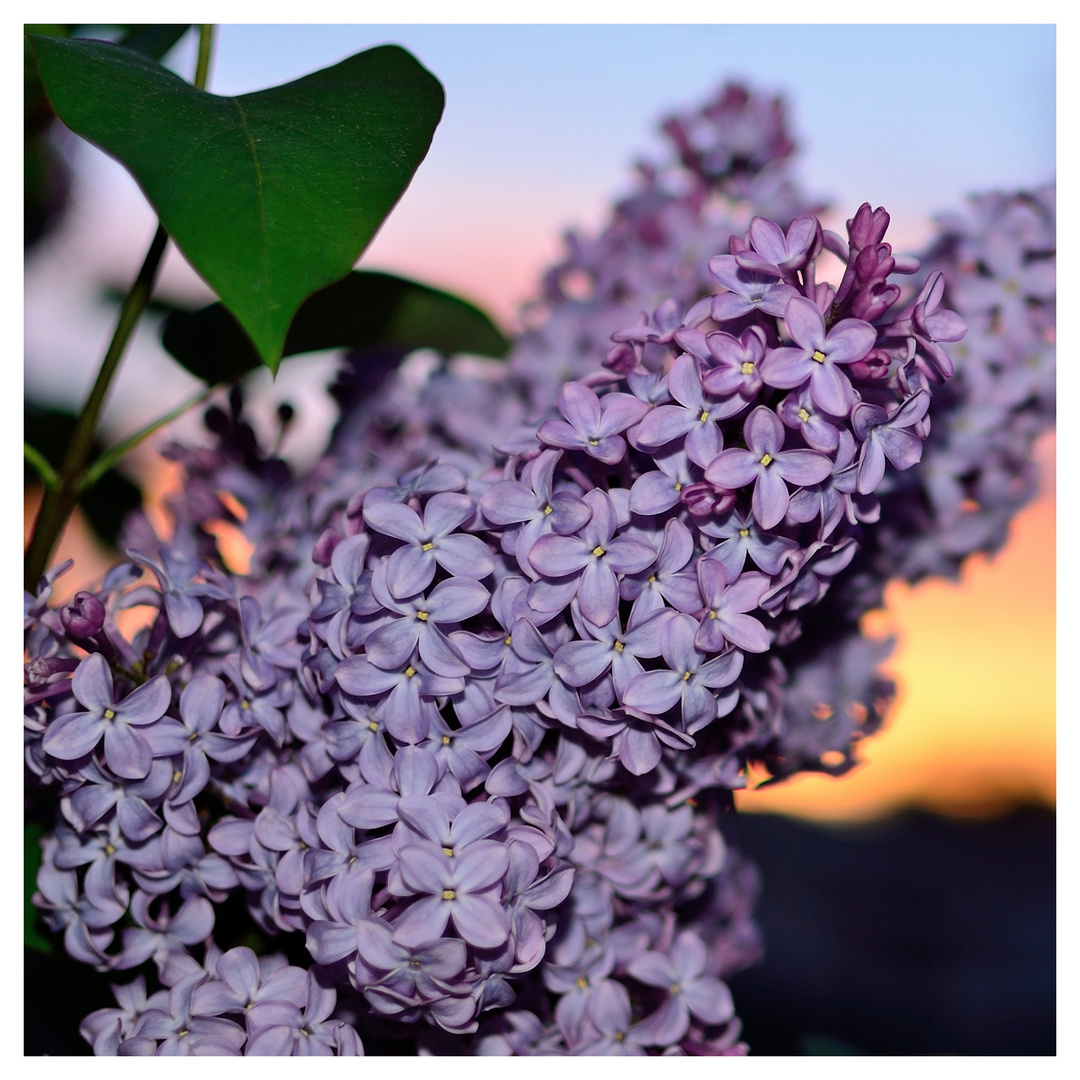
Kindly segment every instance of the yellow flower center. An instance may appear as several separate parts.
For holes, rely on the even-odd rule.
[[[553,512],[553,508],[549,505],[547,505],[543,512],[545,516],[550,514]]]
[[[434,542],[426,542],[422,544],[422,551],[428,551],[434,548]]]
[[[688,681],[691,677],[691,673],[688,669],[684,674],[682,681]]]
[[[624,643],[620,641],[616,641],[614,644],[614,650],[620,653],[624,650]]]
[[[805,423],[810,419],[810,415],[805,408],[799,408],[797,415],[800,420]]]
[[[823,363],[827,355],[819,350],[814,350],[811,358],[815,361],[819,363]]]
[[[408,679],[416,675],[416,671],[410,664],[406,669],[404,673]]]
[[[104,719],[110,720],[114,718],[116,714],[112,709],[106,708],[104,711]]]
[[[429,616],[426,611],[418,611],[416,614],[416,618],[421,621],[427,621]]]
[[[774,459],[766,452],[760,460],[760,462],[762,465],[767,467]]]
[[[599,544],[592,550],[592,554],[596,557],[600,557],[605,554],[605,550]]]
[[[708,420],[709,416],[708,410],[703,410],[699,417],[699,421],[702,422]]]
[[[444,735],[442,738],[442,745],[449,745],[451,741],[451,737],[448,735]]]
[[[445,901],[451,901],[455,899],[455,891],[452,889],[444,889],[442,892],[442,899]]]
[[[741,374],[746,375],[750,375],[754,373],[755,369],[755,365],[751,362],[744,362],[741,366]]]

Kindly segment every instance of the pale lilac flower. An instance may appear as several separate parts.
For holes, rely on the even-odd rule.
[[[154,754],[152,732],[137,732],[135,728],[147,728],[163,716],[172,696],[168,682],[162,677],[153,678],[117,703],[115,696],[112,676],[105,658],[99,653],[92,653],[81,662],[72,677],[72,690],[78,703],[86,707],[86,711],[67,713],[53,721],[46,729],[43,745],[46,752],[65,761],[77,760],[92,752],[104,736],[106,764],[116,775],[126,779],[140,779],[148,775]]]
[[[427,595],[419,595],[397,600],[386,584],[385,564],[380,564],[372,578],[372,592],[386,610],[398,615],[369,634],[364,643],[365,654],[371,663],[388,670],[399,668],[411,658],[416,649],[425,664],[437,675],[451,678],[469,675],[470,668],[439,624],[447,624],[451,627],[483,611],[491,596],[484,586],[472,578],[453,577],[441,582]]]
[[[817,483],[831,473],[831,462],[827,457],[813,450],[783,450],[784,428],[776,414],[764,406],[757,406],[746,419],[743,431],[748,449],[733,448],[723,451],[706,470],[706,480],[733,491],[753,482],[752,510],[756,520],[765,529],[772,528],[782,520],[786,512],[790,496],[784,480],[800,485]]]
[[[744,268],[740,266],[735,255],[718,255],[709,260],[709,274],[726,290],[713,298],[711,315],[714,321],[721,322],[755,312],[773,316],[782,316],[789,301],[799,295],[792,286],[781,281],[779,275]]]
[[[930,402],[930,395],[924,389],[909,398],[892,413],[880,406],[863,402],[856,406],[852,414],[852,424],[856,437],[862,442],[857,469],[857,489],[860,494],[869,494],[876,490],[884,475],[886,459],[898,470],[909,469],[921,459],[923,446],[922,439],[907,429],[914,426],[926,415]]]
[[[784,312],[785,321],[796,345],[771,350],[762,362],[761,375],[767,385],[784,389],[793,389],[809,381],[809,389],[814,401],[824,410],[837,417],[847,416],[856,399],[850,383],[837,365],[851,364],[862,359],[874,347],[878,333],[869,323],[856,319],[843,319],[826,332],[823,315],[814,303],[803,297],[796,296],[789,301]]]
[[[364,520],[370,529],[406,542],[389,556],[386,573],[388,587],[395,596],[408,597],[427,587],[434,578],[436,565],[440,565],[453,576],[482,579],[492,572],[494,565],[488,546],[479,537],[456,531],[475,514],[476,505],[469,496],[441,491],[429,499],[422,518],[411,508],[401,503],[379,502],[364,507]]]
[[[699,585],[705,606],[694,641],[695,646],[707,652],[721,652],[729,642],[735,646],[749,652],[766,652],[771,645],[768,632],[760,621],[745,613],[756,609],[762,596],[770,586],[770,578],[765,574],[750,572],[741,575],[729,584],[726,572],[719,560],[705,557],[698,561],[697,570]]]
[[[705,945],[696,934],[685,930],[677,936],[670,948],[670,955],[652,950],[637,957],[628,966],[628,973],[643,983],[665,990],[667,996],[663,1005],[641,1024],[649,1033],[649,1041],[661,1045],[670,1045],[680,1042],[689,1028],[692,1016],[704,1024],[718,1024],[728,1022],[734,1015],[734,1007],[728,987],[718,979],[707,974],[708,954]]]
[[[240,1025],[225,1018],[195,1014],[192,1005],[194,990],[208,977],[205,973],[197,972],[183,978],[170,989],[165,1007],[146,1009],[133,1026],[129,1038],[134,1045],[125,1050],[124,1043],[119,1048],[119,1054],[168,1056],[239,1055],[247,1036]],[[145,1045],[151,1039],[157,1047],[152,1049]]]
[[[739,399],[723,402],[710,399],[703,391],[701,377],[696,359],[690,353],[683,353],[675,361],[667,377],[668,390],[678,404],[661,404],[649,411],[631,435],[633,443],[640,448],[660,447],[677,439],[685,439],[683,446],[688,458],[704,468],[722,449],[723,441],[718,425],[719,421],[741,410],[745,403]]]
[[[615,464],[625,456],[626,445],[619,433],[636,423],[648,412],[648,406],[634,396],[622,393],[606,394],[600,399],[594,391],[582,383],[570,382],[559,392],[558,407],[566,420],[548,420],[537,429],[537,438],[546,445],[575,450],[581,450],[605,464]]]
[[[362,1055],[363,1049],[354,1030],[342,1020],[329,1019],[336,1005],[336,991],[323,983],[328,980],[314,968],[308,971],[306,999],[301,1007],[286,1001],[259,1001],[247,1013],[249,1040],[246,1052],[248,1056],[331,1056],[335,1054]]]
[[[529,559],[535,569],[545,576],[530,589],[529,602],[544,611],[558,611],[576,594],[583,615],[597,625],[605,625],[616,615],[618,603],[618,574],[631,574],[645,569],[655,558],[655,551],[643,542],[624,536],[616,536],[615,510],[608,495],[597,488],[584,496],[593,513],[589,521],[575,536],[548,535],[540,538],[529,551]],[[549,578],[570,580],[549,582]]]
[[[668,668],[644,672],[631,681],[623,696],[623,705],[653,716],[661,716],[676,705],[680,706],[684,731],[693,734],[716,719],[722,710],[729,711],[734,707],[737,691],[719,696],[711,691],[732,686],[742,670],[743,654],[735,650],[706,661],[706,654],[693,644],[698,626],[690,615],[677,613],[670,618],[661,651]]]
[[[449,921],[466,942],[480,948],[497,948],[505,942],[510,931],[510,918],[500,902],[501,882],[509,866],[509,854],[505,845],[491,840],[478,840],[453,859],[419,844],[406,845],[399,854],[401,880],[410,892],[421,896],[395,922],[393,939],[404,946],[416,946],[441,937]]]

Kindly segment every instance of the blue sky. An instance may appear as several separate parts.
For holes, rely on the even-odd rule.
[[[655,146],[654,127],[666,110],[702,101],[726,77],[739,76],[787,97],[803,150],[801,172],[805,184],[845,206],[868,199],[904,213],[956,207],[970,189],[1038,184],[1055,169],[1055,27],[1051,25],[737,25],[289,25],[225,25],[220,30],[211,90],[238,94],[294,78],[371,45],[392,40],[407,47],[441,79],[447,91],[447,110],[423,170],[455,190],[485,183],[529,194],[536,187],[560,204],[576,198],[581,218],[595,218],[600,203],[624,185],[634,156]]]

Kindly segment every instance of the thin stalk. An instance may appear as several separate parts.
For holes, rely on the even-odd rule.
[[[168,413],[140,429],[126,439],[107,450],[91,465],[84,472],[78,486],[78,491],[80,495],[92,486],[128,452],[160,428],[206,400],[214,390],[216,386],[208,386]]]
[[[29,444],[24,441],[24,458],[39,474],[46,488],[51,488],[56,486],[58,482],[58,477],[52,466],[42,454]]]
[[[142,266],[121,307],[116,327],[93,388],[79,417],[55,485],[47,487],[24,560],[24,587],[32,592],[45,569],[54,547],[78,501],[79,492],[86,486],[84,475],[99,417],[109,388],[133,331],[150,298],[168,238],[160,223]],[[200,26],[199,48],[194,86],[205,89],[211,59],[213,27],[210,23]]]
[[[56,542],[77,504],[79,480],[88,460],[99,416],[110,384],[132,333],[149,299],[167,241],[165,230],[159,225],[143,265],[123,303],[114,333],[90,395],[78,419],[55,486],[46,490],[24,561],[24,588],[33,591],[46,566]]]

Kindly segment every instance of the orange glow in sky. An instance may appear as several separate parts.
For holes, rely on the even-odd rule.
[[[885,667],[898,684],[898,697],[882,731],[861,745],[862,764],[840,779],[807,774],[758,792],[752,786],[768,777],[765,772],[752,776],[747,791],[735,794],[739,811],[786,813],[825,820],[870,818],[912,804],[958,814],[988,813],[1025,797],[1053,805],[1056,791],[1055,502],[1051,490],[1015,518],[1008,543],[993,560],[977,555],[965,566],[960,584],[931,579],[913,587],[895,583],[886,591],[887,611],[869,613],[863,628],[873,636],[897,635],[899,644]],[[1053,436],[1042,443],[1043,459],[1053,454]]]

